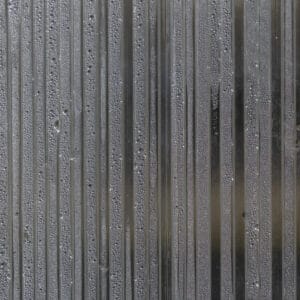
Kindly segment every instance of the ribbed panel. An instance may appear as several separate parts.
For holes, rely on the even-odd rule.
[[[0,299],[244,299],[298,299],[300,288],[300,204],[300,104],[300,4],[293,0],[1,0],[0,5]]]

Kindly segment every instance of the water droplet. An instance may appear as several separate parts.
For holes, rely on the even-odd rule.
[[[60,131],[60,127],[59,120],[56,120],[54,123],[54,128],[58,134]]]

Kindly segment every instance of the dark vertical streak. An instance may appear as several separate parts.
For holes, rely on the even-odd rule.
[[[244,205],[244,138],[243,134],[244,130],[244,100],[243,96],[244,82],[243,49],[243,23],[244,13],[242,1],[236,1],[235,4],[235,52],[235,177],[235,233],[235,297],[238,299],[243,299],[245,294],[245,269],[244,240],[244,220],[245,216]]]
[[[124,44],[124,78],[125,116],[125,120],[124,124],[125,130],[124,134],[125,152],[125,156],[124,167],[126,176],[125,177],[125,219],[124,228],[126,237],[125,238],[125,266],[126,294],[126,298],[131,299],[134,295],[134,278],[133,274],[134,270],[134,254],[135,250],[134,241],[134,225],[133,221],[134,215],[133,192],[133,151],[134,147],[133,142],[133,78],[133,33],[132,20],[133,16],[132,12],[133,6],[132,0],[124,1],[124,16],[123,33],[124,37],[122,41]]]
[[[169,109],[170,105],[169,74],[169,58],[170,60],[169,53],[169,1],[163,0],[161,4],[161,50],[161,84],[161,120],[160,124],[161,144],[161,195],[162,202],[161,213],[161,235],[162,277],[162,298],[165,299],[170,297],[171,288],[170,281],[170,250],[170,238],[171,240],[170,231],[170,168],[170,126],[169,121],[170,123]]]
[[[281,5],[280,0],[274,0],[272,6],[272,233],[272,297],[278,299],[282,299],[282,252],[281,248],[282,242],[282,229],[281,222],[282,218],[281,203],[281,99],[281,52],[281,47],[280,17]]]
[[[215,0],[210,0],[208,3],[209,37],[209,46],[210,66],[209,70],[210,82],[210,129],[211,139],[210,144],[211,166],[211,209],[210,213],[211,221],[211,275],[212,279],[211,288],[211,295],[212,299],[220,299],[220,47],[219,42],[220,38],[225,38],[219,33],[220,27],[219,25],[220,21],[220,3]]]

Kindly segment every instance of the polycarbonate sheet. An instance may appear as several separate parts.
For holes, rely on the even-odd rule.
[[[0,299],[235,299],[296,299],[300,297],[300,204],[300,104],[300,2],[296,0],[1,0],[0,5]]]

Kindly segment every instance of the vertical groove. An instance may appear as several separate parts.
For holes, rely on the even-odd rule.
[[[19,29],[19,43],[20,49],[18,57],[19,61],[19,72],[18,76],[19,82],[18,87],[20,95],[20,100],[18,103],[18,112],[20,121],[18,130],[20,135],[19,150],[19,167],[18,171],[19,183],[18,195],[19,199],[19,230],[18,234],[19,238],[19,254],[20,270],[19,268],[20,274],[20,299],[23,295],[24,284],[23,286],[23,237],[22,233],[23,227],[23,206],[22,199],[23,201],[22,192],[22,171],[21,173],[23,163],[22,150],[22,145],[23,141],[22,136],[22,127],[23,125],[21,117],[22,113],[22,105],[21,101],[23,96],[22,87],[22,62],[21,64],[22,56],[22,46],[23,48],[22,39],[22,20],[21,16],[22,10],[22,5],[23,1],[21,0],[20,5],[20,18]]]
[[[160,170],[161,186],[161,197],[162,201],[161,212],[161,232],[160,230],[161,238],[161,257],[163,258],[161,267],[162,277],[161,287],[162,289],[162,298],[164,299],[170,297],[171,286],[170,283],[170,241],[171,237],[170,230],[170,218],[171,214],[170,209],[170,142],[169,134],[170,130],[170,116],[169,112],[170,100],[170,78],[169,74],[170,62],[170,50],[168,41],[170,26],[169,5],[169,1],[163,0],[161,4],[161,54],[160,58],[161,68],[161,100],[159,125],[160,133],[160,154],[161,156],[160,160],[162,165]]]
[[[57,0],[57,44],[56,42],[57,54],[57,96],[56,103],[57,101],[58,118],[54,126],[58,134],[57,135],[56,160],[56,186],[57,190],[56,207],[56,221],[57,227],[55,235],[56,235],[57,267],[57,296],[58,300],[61,300],[61,292],[62,288],[61,275],[61,259],[62,255],[61,250],[61,219],[60,214],[61,200],[61,188],[62,182],[60,178],[61,162],[61,156],[60,152],[61,148],[61,137],[62,133],[61,106],[61,96],[62,92],[61,81],[60,57],[61,45],[61,32],[60,28],[61,22],[61,15],[60,6],[61,0]]]
[[[32,125],[32,160],[36,155],[36,146],[35,148],[36,140],[36,136],[35,117],[36,113],[35,104],[35,67],[36,69],[35,62],[35,50],[36,50],[34,45],[35,41],[35,34],[34,11],[34,1],[31,1],[30,7],[31,17],[31,37],[32,49],[31,53],[32,69],[32,95],[33,93],[32,100],[32,109],[31,107],[32,113],[31,119]],[[36,290],[36,285],[37,277],[36,279],[37,251],[37,241],[36,237],[37,229],[36,225],[37,217],[37,198],[35,192],[35,188],[37,180],[36,171],[36,165],[33,159],[32,168],[32,198],[33,203],[32,207],[33,223],[32,228],[33,234],[32,232],[33,238],[33,288],[33,297],[35,297]]]
[[[135,294],[135,246],[135,212],[134,181],[134,155],[134,117],[134,99],[135,95],[133,94],[134,82],[133,74],[134,76],[133,53],[134,49],[133,38],[133,24],[134,20],[133,1],[132,0],[124,2],[124,18],[123,35],[124,51],[122,59],[124,60],[124,127],[125,125],[124,134],[125,141],[124,158],[124,170],[126,175],[124,179],[125,197],[124,213],[125,243],[125,273],[126,299],[131,299],[135,297],[134,292]]]
[[[84,291],[82,277],[83,279],[83,246],[84,248],[83,240],[82,207],[83,197],[82,192],[82,152],[82,137],[81,133],[82,123],[82,76],[81,72],[82,68],[82,48],[81,50],[82,40],[81,28],[82,22],[82,9],[80,0],[73,1],[72,32],[72,45],[71,50],[73,51],[71,72],[72,80],[72,155],[73,161],[71,162],[72,178],[72,195],[71,199],[73,206],[73,219],[74,225],[73,230],[74,234],[73,263],[74,261],[73,296],[74,299],[81,299]]]
[[[47,150],[48,152],[47,139],[48,136],[47,131],[47,82],[46,84],[47,76],[47,36],[46,32],[47,26],[47,4],[44,2],[43,13],[44,18],[43,23],[43,30],[42,32],[44,36],[43,60],[44,68],[43,80],[44,84],[43,99],[44,97],[44,105],[42,114],[43,120],[43,128],[44,126],[43,134],[43,138],[45,150],[45,162],[44,166],[45,170],[44,169],[45,179],[45,200],[44,198],[45,204],[44,206],[45,210],[45,228],[44,232],[45,236],[45,253],[44,251],[45,257],[45,299],[48,299],[48,289],[49,285],[48,276],[48,219],[49,221],[48,214],[49,201],[48,192],[48,174],[47,163],[48,157]]]
[[[81,126],[79,136],[81,137],[80,142],[81,153],[80,154],[80,161],[81,183],[80,187],[81,189],[80,208],[81,212],[80,216],[81,230],[80,234],[81,236],[81,244],[82,248],[81,255],[81,266],[82,270],[81,277],[81,295],[80,293],[81,298],[85,298],[86,288],[85,286],[86,282],[86,251],[85,247],[86,243],[85,237],[86,226],[85,222],[86,214],[85,203],[84,198],[85,200],[84,175],[84,156],[85,152],[84,145],[84,133],[85,135],[84,128],[85,117],[84,110],[84,76],[83,72],[84,68],[84,1],[80,1],[80,62],[80,71],[81,75],[80,80],[81,84],[80,103],[80,115],[81,113],[80,126]]]

